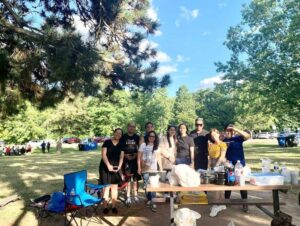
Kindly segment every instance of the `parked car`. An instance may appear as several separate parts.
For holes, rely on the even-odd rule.
[[[256,136],[257,139],[270,139],[271,137],[270,138],[270,133],[268,132],[260,132],[262,133],[258,133]]]
[[[278,137],[279,135],[279,133],[277,132],[271,132],[270,135],[270,139],[274,139]]]
[[[29,141],[26,145],[27,147],[29,145],[33,148],[40,147],[43,141],[44,140],[33,140]]]
[[[93,140],[98,143],[102,143],[107,140],[111,138],[109,137],[94,137]]]
[[[78,143],[78,147],[80,151],[84,151],[97,150],[97,142],[94,140],[90,138],[87,138],[83,139],[80,143],[79,145]]]
[[[80,139],[76,137],[70,137],[68,138],[63,138],[62,141],[64,143],[72,144],[73,143],[80,143]]]

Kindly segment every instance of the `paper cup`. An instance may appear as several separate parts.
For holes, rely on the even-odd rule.
[[[239,182],[240,186],[245,186],[245,182],[246,178],[244,175],[241,175],[239,178]]]
[[[291,177],[291,184],[298,184],[299,171],[293,170],[295,171],[291,171],[290,173]]]

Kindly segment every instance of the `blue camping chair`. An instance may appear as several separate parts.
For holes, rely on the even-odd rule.
[[[88,184],[87,181],[87,173],[88,172],[85,170],[80,171],[67,174],[64,175],[64,191],[66,195],[65,197],[66,207],[74,207],[76,208],[70,208],[75,210],[73,211],[69,211],[65,207],[65,225],[67,225],[67,212],[69,212],[71,217],[71,219],[68,224],[69,225],[72,221],[73,220],[75,221],[76,225],[78,225],[76,221],[75,217],[77,214],[79,209],[82,208],[88,207],[90,206],[94,208],[94,211],[96,211],[99,205],[103,200],[102,198],[97,198],[86,192],[86,188],[88,187],[92,189],[96,189],[99,190],[110,185],[102,185]]]

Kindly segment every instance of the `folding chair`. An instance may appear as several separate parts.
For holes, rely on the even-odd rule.
[[[91,184],[87,183],[87,173],[86,169],[81,171],[75,172],[64,175],[64,191],[66,195],[65,198],[66,205],[65,212],[65,225],[67,225],[67,214],[69,211],[71,219],[68,225],[74,220],[77,226],[76,218],[75,218],[80,208],[85,208],[91,206],[96,211],[99,205],[104,199],[95,197],[85,191],[86,187],[88,187],[95,190],[96,189],[100,190],[109,185],[99,185]],[[66,208],[68,207],[73,207],[70,209]]]

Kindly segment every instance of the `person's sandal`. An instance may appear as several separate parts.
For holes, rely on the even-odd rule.
[[[150,207],[153,212],[156,212],[157,211],[157,207],[156,204],[153,203],[152,202]]]
[[[118,214],[118,211],[116,207],[113,207],[112,209],[112,213],[117,214]]]
[[[242,210],[246,213],[249,211],[248,207],[249,206],[245,204],[242,206]]]
[[[103,214],[108,214],[109,213],[109,209],[108,208],[104,208],[103,210]]]

